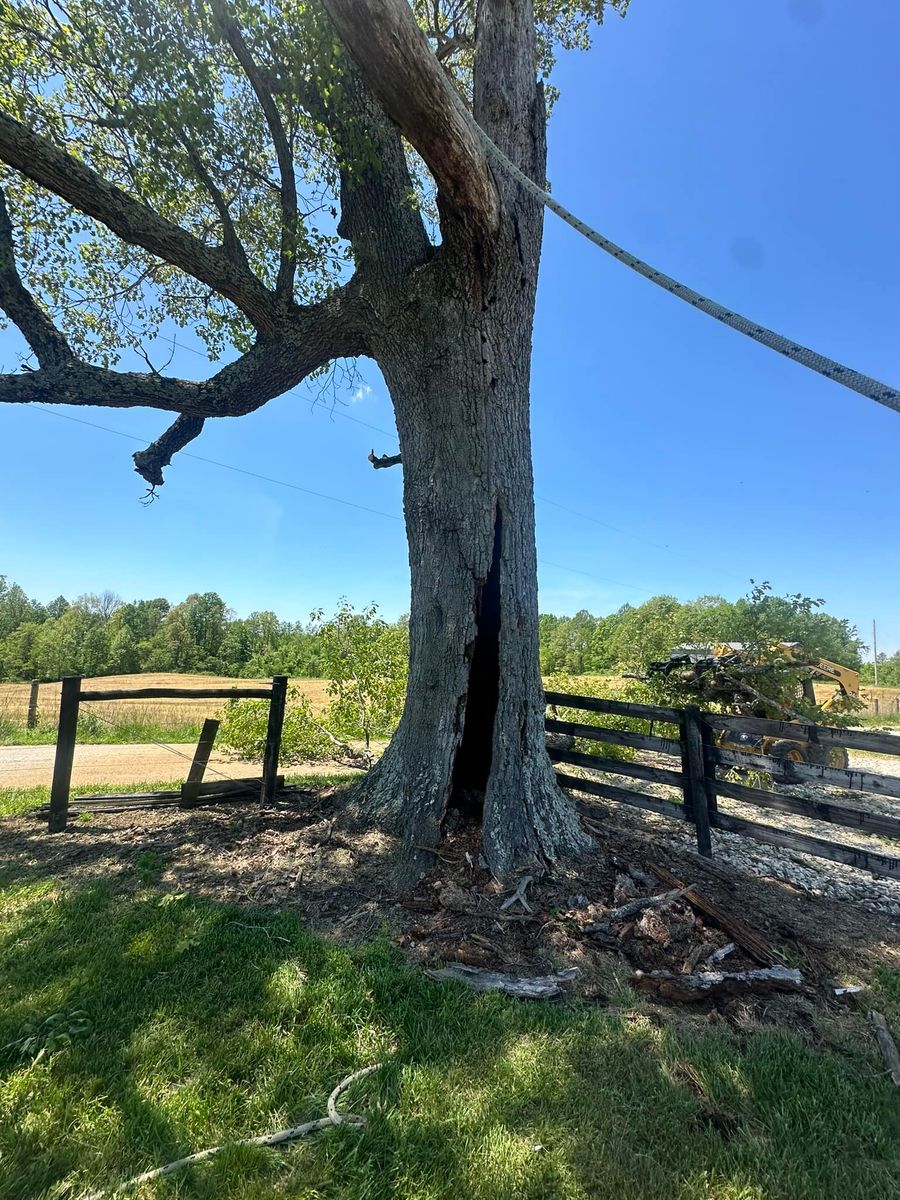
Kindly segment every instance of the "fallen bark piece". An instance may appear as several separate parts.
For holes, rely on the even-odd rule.
[[[704,963],[704,968],[708,968],[721,961],[736,950],[736,943],[730,942],[718,949],[708,956]]]
[[[684,888],[676,888],[668,892],[653,896],[641,897],[626,903],[608,912],[602,920],[583,927],[582,932],[593,935],[599,934],[603,935],[608,934],[613,923],[629,919],[649,908],[665,908],[683,893]]]
[[[874,1026],[877,1040],[889,1075],[894,1085],[900,1087],[900,1053],[888,1027],[884,1015],[872,1009],[869,1015]]]
[[[731,973],[712,971],[700,972],[693,975],[681,975],[666,971],[657,971],[646,973],[636,970],[632,981],[639,990],[656,993],[664,998],[688,1002],[720,997],[770,993],[774,991],[798,991],[802,986],[802,977],[799,970],[778,965],[761,969]]]
[[[463,983],[476,991],[499,990],[517,998],[536,999],[551,998],[561,994],[561,985],[571,981],[579,971],[574,967],[545,976],[529,977],[519,977],[504,973],[490,971],[459,964],[425,972],[430,978],[440,981],[450,980]]]
[[[660,879],[674,887],[681,887],[685,901],[698,911],[709,917],[733,939],[742,949],[763,966],[772,966],[778,964],[778,957],[764,939],[751,928],[727,913],[716,904],[700,893],[693,886],[687,886],[665,867],[652,863],[651,867]]]
[[[833,991],[835,998],[843,1000],[851,1000],[857,995],[863,992],[863,988],[860,986],[853,985],[835,987]]]

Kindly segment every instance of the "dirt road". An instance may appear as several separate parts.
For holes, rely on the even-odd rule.
[[[88,745],[76,746],[72,780],[73,789],[90,784],[118,785],[145,782],[176,782],[184,779],[195,747],[191,744],[151,745]],[[53,745],[0,747],[0,788],[24,788],[50,784],[55,749]],[[207,769],[207,779],[252,777],[260,774],[260,765],[229,758],[214,751]],[[316,775],[333,770],[350,771],[345,767],[333,767],[326,763],[290,767],[291,775]]]

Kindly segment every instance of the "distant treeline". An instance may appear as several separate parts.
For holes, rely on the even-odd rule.
[[[850,622],[821,611],[823,601],[797,595],[783,597],[772,594],[767,584],[755,586],[748,596],[730,602],[719,595],[704,596],[685,604],[667,595],[656,596],[637,607],[626,605],[604,618],[582,611],[572,617],[540,616],[541,665],[545,675],[560,670],[572,673],[612,673],[623,669],[641,671],[649,662],[665,659],[677,645],[708,646],[721,642],[737,642],[759,646],[781,642],[799,642],[805,651],[850,667],[859,667],[864,646]]]
[[[194,672],[250,677],[284,673],[296,677],[317,677],[323,673],[322,621],[289,622],[266,610],[238,619],[217,593],[192,594],[176,605],[163,598],[125,602],[112,592],[83,595],[71,602],[61,596],[45,605],[30,599],[22,588],[0,576],[0,679],[58,679],[68,674],[96,675],[144,672]],[[681,644],[709,645],[717,641],[739,641],[758,644],[767,640],[800,642],[809,651],[849,666],[859,666],[863,646],[849,622],[820,611],[821,602],[798,596],[778,598],[764,586],[734,602],[712,595],[684,604],[669,596],[658,596],[637,607],[627,605],[604,618],[582,611],[570,617],[540,616],[541,665],[545,674],[564,671],[574,674],[639,670]],[[879,668],[879,682],[893,683],[892,670],[900,683],[900,654]]]

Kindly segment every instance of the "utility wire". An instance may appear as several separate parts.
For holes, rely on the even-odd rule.
[[[180,457],[186,457],[277,485],[394,520],[402,520],[397,514],[392,514],[340,498],[301,487],[296,484],[181,450]],[[605,528],[679,557],[698,563],[701,561],[641,535],[621,528],[537,494],[534,498],[541,503],[548,504]],[[28,407],[52,416],[67,420],[144,444],[153,439],[145,438],[35,404]],[[653,594],[643,587],[634,589]],[[616,582],[605,578],[603,582]],[[737,575],[732,574],[732,578],[739,579]]]
[[[403,519],[397,515],[334,496],[309,489],[296,484],[215,460],[184,451],[179,451],[180,457],[185,457],[260,480],[271,483],[322,499],[393,520],[399,521]],[[145,438],[77,417],[38,405],[32,403],[28,408],[34,410],[147,445],[153,439]]]
[[[400,516],[358,504],[347,500],[304,488],[287,481],[268,476],[226,463],[182,451],[181,455],[211,465],[337,503],[355,508],[396,521],[403,520]],[[38,405],[31,404],[27,407],[52,416],[67,420],[144,444],[150,440],[129,433]],[[650,595],[655,594],[649,589],[544,560],[537,560],[543,565],[581,575],[598,581],[623,587]]]
[[[577,510],[545,497],[536,494],[535,498],[539,503],[546,504],[621,535],[643,543],[649,546],[681,558],[698,566],[708,567],[708,563],[662,543],[657,542],[644,536],[619,527],[588,514]],[[723,572],[739,582],[746,583],[745,578],[729,571]]]
[[[193,756],[183,752],[163,742],[154,742],[151,737],[150,742],[143,742],[142,745],[158,746],[161,750],[168,750],[169,754],[173,754],[177,757],[182,758],[187,762],[193,762]],[[121,726],[121,721],[110,721],[108,717],[91,708],[91,716],[96,716],[97,720],[109,726],[110,730],[118,730]],[[209,761],[206,765],[206,770],[211,770],[212,774],[217,775],[219,779],[230,780],[230,775],[223,775],[222,771],[210,766]],[[83,700],[82,704],[98,704],[109,703],[109,701],[95,700]]]

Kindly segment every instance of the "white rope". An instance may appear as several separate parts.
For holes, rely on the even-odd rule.
[[[526,175],[502,152],[470,116],[471,124],[489,157],[515,178],[530,194],[594,244],[656,285],[759,343],[895,411],[900,413],[900,391],[801,345],[726,308],[649,265],[605,237],[578,218]]]
[[[106,1187],[83,1196],[80,1200],[100,1200],[104,1197],[117,1195],[150,1181],[170,1174],[187,1166],[208,1159],[225,1149],[240,1146],[273,1146],[297,1139],[319,1130],[344,1124],[359,1127],[365,1125],[365,1118],[352,1114],[340,1114],[336,1108],[337,1099],[351,1084],[378,1069],[385,1064],[379,1063],[362,1069],[348,1076],[340,1082],[330,1095],[327,1102],[328,1115],[285,1130],[226,1143],[196,1152],[158,1168],[145,1172],[118,1185]]]

